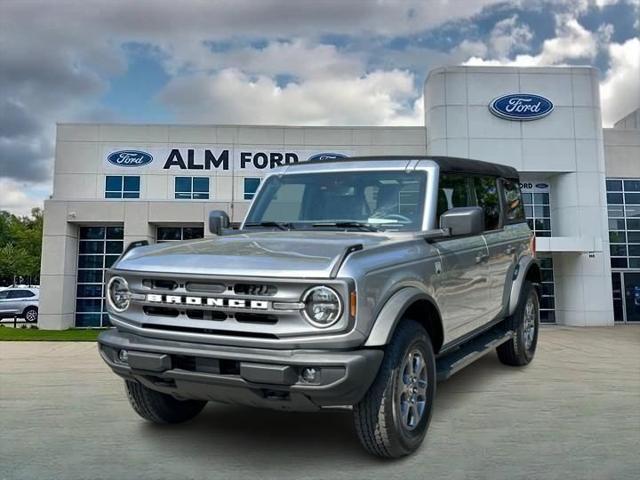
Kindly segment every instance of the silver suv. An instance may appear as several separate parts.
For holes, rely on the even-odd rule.
[[[512,168],[484,162],[442,157],[368,157],[296,164],[274,170],[263,182],[239,231],[228,231],[229,217],[223,212],[211,212],[209,223],[214,237],[175,244],[162,244],[129,248],[110,270],[106,286],[112,329],[99,336],[101,357],[125,382],[129,400],[139,416],[156,423],[182,422],[197,416],[208,400],[284,410],[303,411],[351,405],[358,435],[366,450],[381,457],[399,457],[415,451],[424,439],[432,413],[437,380],[443,380],[494,348],[505,365],[524,366],[533,359],[538,336],[540,271],[534,257],[534,240],[525,220],[517,172]]]
[[[38,318],[39,292],[39,288],[35,287],[18,286],[14,286],[0,289],[0,319],[5,318],[14,318],[12,317],[24,318],[26,322],[33,323],[37,322]]]

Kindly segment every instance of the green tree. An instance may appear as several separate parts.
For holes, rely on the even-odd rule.
[[[34,282],[39,277],[42,242],[43,213],[41,209],[35,207],[32,211],[30,216],[19,217],[5,211],[0,211],[0,276],[5,283],[12,283],[14,278],[22,276]]]

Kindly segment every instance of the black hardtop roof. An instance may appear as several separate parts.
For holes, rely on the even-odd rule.
[[[512,167],[483,161],[457,157],[435,156],[388,155],[390,156],[362,156],[346,157],[333,160],[312,160],[293,165],[302,165],[310,163],[335,163],[357,161],[392,161],[427,160],[432,161],[438,164],[441,172],[460,173],[497,176],[515,180],[519,179],[518,171]]]

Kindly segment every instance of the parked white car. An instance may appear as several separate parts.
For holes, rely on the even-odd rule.
[[[0,290],[0,318],[10,318],[17,316],[24,319],[30,323],[35,323],[38,319],[39,293],[39,289],[35,287],[27,287],[18,286],[14,287],[10,287]]]

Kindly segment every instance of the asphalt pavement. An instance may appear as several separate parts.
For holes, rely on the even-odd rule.
[[[435,410],[427,440],[415,455],[396,461],[384,461],[368,456],[359,446],[348,411],[296,414],[211,404],[193,422],[164,428],[143,422],[129,407],[121,382],[99,359],[95,343],[0,342],[0,479],[271,479],[317,478],[322,479],[576,479],[640,479],[640,326],[618,326],[610,328],[542,328],[536,360],[526,368],[503,367],[492,353],[438,386]]]

